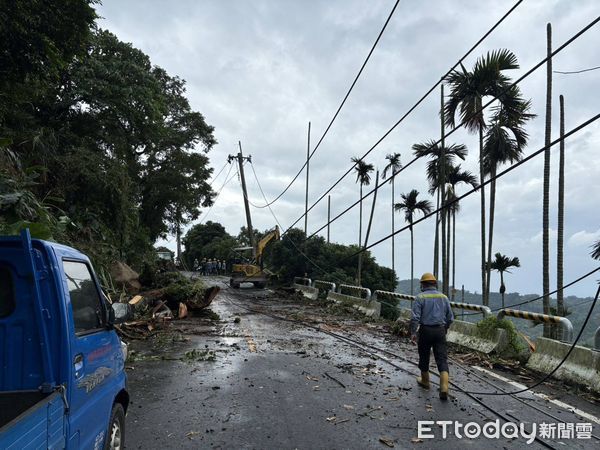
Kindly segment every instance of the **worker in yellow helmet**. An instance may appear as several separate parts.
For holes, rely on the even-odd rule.
[[[419,367],[421,371],[421,377],[417,378],[417,382],[422,388],[430,389],[429,371],[430,356],[432,347],[440,378],[440,399],[446,400],[448,395],[449,373],[447,357],[447,350],[446,333],[454,319],[448,298],[442,293],[437,290],[437,281],[434,275],[430,273],[424,273],[420,280],[421,293],[416,296],[412,306],[412,315],[410,327],[412,343],[418,343]]]

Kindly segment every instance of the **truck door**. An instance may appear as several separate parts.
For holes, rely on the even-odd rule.
[[[74,260],[63,260],[65,291],[68,297],[70,305],[68,309],[69,321],[72,327],[71,337],[72,359],[70,397],[70,427],[69,438],[71,446],[83,449],[102,448],[114,397],[114,384],[116,376],[116,370],[119,363],[118,358],[122,358],[119,340],[116,334],[107,328],[106,319],[106,307],[92,271],[87,262]]]

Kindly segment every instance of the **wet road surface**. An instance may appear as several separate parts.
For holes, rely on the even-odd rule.
[[[528,433],[532,423],[592,422],[595,436],[600,433],[598,424],[528,393],[519,396],[521,401],[506,396],[478,398],[491,407],[491,411],[474,399],[454,390],[452,399],[444,403],[439,400],[435,386],[429,391],[418,388],[412,375],[418,370],[409,363],[382,353],[373,355],[368,347],[359,348],[296,322],[284,321],[257,312],[261,311],[307,322],[416,361],[416,349],[405,341],[388,334],[386,325],[339,313],[297,298],[278,297],[268,290],[230,289],[218,279],[211,279],[224,288],[210,307],[221,319],[195,317],[173,322],[172,331],[152,340],[133,342],[134,358],[127,363],[131,401],[127,419],[127,448],[345,449],[392,448],[600,448],[599,440],[543,439],[527,446],[524,438],[474,439],[460,438],[449,428],[447,440],[442,439],[442,426],[433,425],[432,432],[437,438],[418,440],[417,425],[418,420],[475,422],[482,426],[499,418],[495,411],[511,422],[524,422]],[[516,389],[482,371],[451,364],[451,378],[464,389],[478,392],[494,390],[494,385],[509,391]],[[569,399],[570,403],[598,417],[598,407],[575,397]],[[386,364],[385,359],[392,361],[397,367]]]

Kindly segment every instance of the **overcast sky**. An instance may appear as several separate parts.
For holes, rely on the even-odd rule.
[[[323,132],[367,54],[395,1],[391,0],[204,0],[200,1],[104,0],[99,9],[100,25],[148,54],[153,63],[186,80],[189,100],[214,128],[218,144],[209,154],[216,175],[241,139],[245,155],[249,154],[269,200],[286,186],[306,158],[307,123],[311,120],[313,146]],[[312,204],[350,165],[351,156],[362,156],[511,6],[515,1],[446,0],[428,1],[402,0],[382,39],[345,106],[311,163],[309,196]],[[507,292],[541,293],[541,237],[543,157],[537,157],[498,181],[494,250],[520,258],[522,267],[506,277]],[[597,122],[566,141],[565,284],[598,265],[589,256],[589,246],[600,237],[599,207],[600,203],[600,126]],[[596,0],[526,0],[464,63],[469,69],[477,57],[492,49],[507,48],[515,53],[522,68],[509,73],[514,80],[544,58],[546,50],[546,22],[552,22],[555,49],[600,14],[600,3]],[[598,113],[600,70],[574,75],[554,74],[552,137],[558,137],[558,95],[565,95],[567,131]],[[366,159],[382,170],[387,152],[401,152],[403,162],[409,162],[413,143],[439,138],[439,90],[432,95]],[[473,195],[462,202],[457,221],[457,285],[480,292],[479,195]],[[598,24],[553,59],[555,71],[572,71],[600,65]],[[523,94],[532,100],[532,111],[539,116],[526,126],[531,138],[525,155],[541,148],[544,140],[545,68],[540,69],[521,84]],[[206,220],[222,222],[233,235],[245,224],[241,188],[235,176],[223,190]],[[304,174],[272,209],[285,229],[304,212]],[[429,220],[415,226],[415,275],[430,269],[433,249],[433,221]],[[555,289],[558,156],[558,145],[552,150],[551,228],[551,284]],[[388,186],[380,191],[371,242],[391,233],[391,194]],[[418,190],[428,199],[423,160],[399,175],[396,185],[396,193]],[[331,226],[332,240],[348,244],[358,241],[358,207]],[[332,193],[332,217],[358,198],[358,186],[350,175]],[[396,236],[396,269],[401,280],[410,276],[409,232]],[[477,174],[477,137],[459,129],[447,142],[467,144],[470,154],[462,166]],[[309,214],[309,233],[325,224],[327,204],[324,200]],[[276,225],[268,209],[252,209],[254,227],[264,230]],[[595,292],[593,277],[566,291],[565,295],[592,296]],[[372,249],[379,263],[391,266],[391,249],[389,240]],[[250,170],[246,171],[251,201],[264,204]],[[213,185],[217,191],[226,179],[227,166]],[[499,278],[492,275],[492,291],[498,291]],[[396,217],[397,228],[404,225],[402,214]]]

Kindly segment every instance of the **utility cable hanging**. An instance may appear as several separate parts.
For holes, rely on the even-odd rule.
[[[450,73],[454,70],[481,44],[507,17],[521,4],[523,0],[519,0],[466,52],[427,92],[377,141],[357,162],[353,165],[314,203],[309,207],[307,212],[309,212],[347,176],[348,176],[357,164],[365,158],[384,140],[424,101],[442,82]],[[305,215],[302,215],[287,229],[291,228],[299,222]]]
[[[396,0],[394,5],[367,56],[342,101],[321,137],[314,148],[309,155],[307,159],[299,170],[283,191],[279,194],[270,202],[265,198],[265,205],[252,205],[258,208],[264,208],[273,204],[281,198],[289,189],[298,178],[303,171],[314,154],[329,131],[351,93],[373,53],[379,42],[391,19],[400,1],[401,0]]]
[[[546,149],[546,145],[530,155],[500,172],[497,175],[486,180],[479,186],[474,188],[446,203],[439,208],[414,221],[412,224],[405,226],[381,239],[360,250],[351,256],[356,255],[361,252],[366,251],[375,246],[421,222],[450,207],[454,204],[473,194],[496,179],[500,178],[537,156],[541,155]],[[558,138],[550,143],[549,148],[586,127],[600,118],[600,113],[596,115],[572,129],[561,138]]]
[[[226,166],[227,166],[228,163],[227,160],[215,176],[213,176],[209,184],[210,187],[213,187],[212,186],[218,178],[219,176],[223,171]]]
[[[443,139],[447,138],[463,126],[471,119],[479,114],[488,107],[501,96],[528,77],[544,64],[545,64],[549,57],[553,57],[564,49],[600,21],[600,16],[599,16],[566,41],[559,47],[551,53],[551,55],[544,58],[516,80],[509,85],[490,100],[479,108],[444,135]],[[343,175],[320,197],[308,208],[307,213],[315,206],[350,173],[356,164],[356,163]],[[398,175],[415,163],[420,157],[415,157],[391,176],[394,177]],[[391,131],[391,129],[386,134],[363,155],[362,159],[372,152],[375,148]],[[361,199],[362,200],[372,194],[390,180],[383,181]],[[284,234],[301,220],[305,216],[303,214],[285,230]],[[428,146],[431,148],[441,143],[442,139],[440,139]],[[352,205],[351,209],[361,202],[359,200]],[[322,230],[325,227],[321,227],[317,232]]]
[[[202,219],[199,220],[199,224],[202,224],[207,218],[212,209],[219,197],[223,189],[235,176],[235,174],[230,178],[228,179],[230,173],[232,169],[231,165],[225,177],[225,180],[218,191],[214,199],[212,204],[204,215]]]

